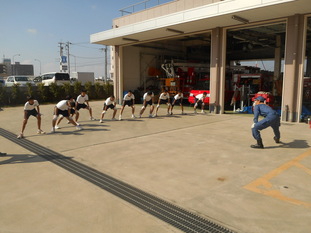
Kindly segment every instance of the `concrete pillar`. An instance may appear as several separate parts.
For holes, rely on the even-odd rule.
[[[306,64],[306,77],[311,77],[311,53],[309,53],[308,55],[307,53]]]
[[[303,75],[303,65],[305,51],[303,51],[304,31],[304,17],[300,15],[289,16],[287,21],[286,40],[285,59],[285,63],[283,83],[282,104],[282,121],[299,122],[299,117],[301,110],[302,101]]]
[[[211,51],[210,74],[210,107],[209,105],[210,112],[218,114],[220,113],[224,113],[224,109],[225,83],[225,74],[224,70],[225,63],[224,58],[225,60],[225,50],[226,52],[225,43],[223,29],[221,28],[216,28],[212,30],[211,41]]]
[[[273,95],[276,96],[278,95],[275,81],[279,80],[281,75],[281,62],[282,58],[281,49],[281,37],[280,35],[276,35],[276,45],[275,52],[274,67],[273,90]]]
[[[123,62],[122,63],[123,58],[122,53],[122,47],[120,46],[115,46],[114,53],[115,53],[114,56],[115,65],[114,70],[115,70],[114,83],[114,94],[116,98],[116,102],[120,104],[122,100],[123,96],[123,69],[121,69]]]

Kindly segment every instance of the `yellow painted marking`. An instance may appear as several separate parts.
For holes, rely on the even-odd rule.
[[[245,189],[262,194],[276,198],[283,201],[298,205],[301,205],[307,208],[311,208],[311,203],[302,201],[292,198],[288,197],[283,194],[278,190],[274,189],[272,189],[273,187],[272,183],[269,181],[273,178],[279,175],[288,169],[292,167],[296,167],[301,169],[308,174],[311,175],[311,169],[308,168],[301,164],[300,161],[311,155],[311,150],[309,150],[292,160],[286,163],[265,175],[252,182],[251,183],[244,186]]]

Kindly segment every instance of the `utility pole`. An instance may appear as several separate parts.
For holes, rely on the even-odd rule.
[[[68,72],[70,75],[70,51],[69,47],[71,43],[68,41],[66,44],[67,53],[68,67]]]
[[[62,61],[63,55],[63,43],[61,42],[59,42],[60,52],[60,72],[64,71],[63,70],[63,64],[62,66],[63,63],[63,59]]]

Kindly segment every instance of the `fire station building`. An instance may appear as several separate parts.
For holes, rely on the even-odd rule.
[[[221,114],[231,109],[238,103],[241,107],[251,105],[252,99],[258,93],[264,94],[270,104],[274,107],[279,109],[282,121],[299,122],[305,112],[311,111],[311,7],[310,0],[174,0],[135,12],[131,12],[113,20],[112,29],[90,35],[91,43],[111,46],[111,74],[114,80],[114,94],[119,102],[122,98],[125,90],[138,90],[143,94],[146,90],[159,91],[165,87],[173,94],[179,89],[187,95],[192,90],[208,90],[210,95],[209,102],[210,113]],[[272,66],[270,70],[254,65],[245,65],[248,61],[263,66]]]

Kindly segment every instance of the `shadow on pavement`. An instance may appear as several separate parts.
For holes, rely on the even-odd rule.
[[[265,147],[267,149],[280,148],[278,147],[287,148],[308,148],[310,147],[307,141],[308,140],[295,140],[293,141],[288,143],[280,142],[277,146],[273,146]]]
[[[47,162],[47,160],[42,157],[38,155],[24,154],[8,154],[6,155],[1,155],[0,157],[0,165],[12,164],[29,163]],[[72,159],[69,157],[65,157],[61,158],[54,158],[59,160],[62,159]],[[6,160],[2,161],[1,160],[4,158],[6,158]],[[52,159],[49,160],[53,160],[53,158]]]

